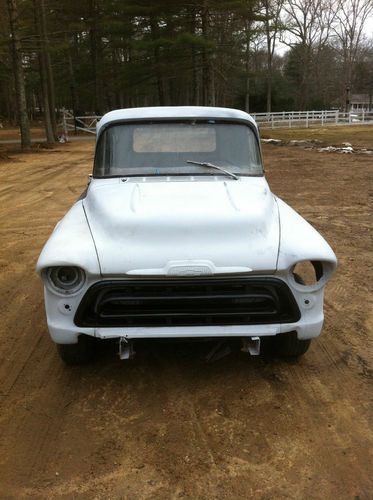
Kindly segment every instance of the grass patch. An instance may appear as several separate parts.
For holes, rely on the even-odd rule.
[[[293,128],[261,129],[261,138],[272,138],[284,140],[290,140],[294,139],[298,140],[307,139],[317,139],[325,142],[331,145],[339,145],[344,142],[349,142],[354,146],[358,146],[373,149],[373,125],[354,125],[350,126],[334,126],[319,128]]]

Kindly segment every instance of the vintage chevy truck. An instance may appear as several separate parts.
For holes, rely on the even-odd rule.
[[[63,360],[69,365],[91,360],[101,339],[118,339],[120,358],[131,358],[136,339],[152,338],[217,339],[240,338],[245,351],[258,355],[261,346],[279,356],[300,356],[308,349],[311,339],[320,335],[323,323],[323,290],[336,267],[336,258],[331,248],[317,231],[285,203],[271,192],[264,175],[258,129],[253,119],[244,112],[232,109],[208,107],[152,107],[117,110],[108,113],[98,122],[96,149],[92,176],[84,193],[57,225],[42,251],[36,268],[44,284],[47,321],[50,334]]]

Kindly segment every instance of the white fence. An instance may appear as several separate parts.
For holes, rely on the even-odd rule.
[[[273,128],[286,127],[290,128],[303,127],[313,127],[337,125],[373,124],[373,111],[360,110],[347,113],[336,110],[323,110],[319,111],[299,111],[266,113],[252,113],[251,115],[256,121],[261,128]],[[92,134],[96,134],[96,125],[102,116],[93,115],[81,116],[75,116],[70,112],[64,109],[63,114],[62,127],[66,136],[70,131],[79,132],[86,132]]]
[[[252,113],[251,115],[256,121],[261,128],[273,128],[286,127],[290,128],[297,127],[313,127],[337,125],[373,124],[373,111],[360,110],[347,113],[336,110],[322,110],[320,111],[296,111],[286,112],[264,113]]]
[[[75,116],[70,112],[66,110],[62,110],[62,127],[65,135],[67,136],[69,132],[74,131],[74,133],[80,131],[86,132],[92,134],[96,134],[96,123],[100,120],[101,116],[94,115],[80,116]]]

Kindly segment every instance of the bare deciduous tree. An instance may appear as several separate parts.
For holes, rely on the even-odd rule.
[[[349,94],[352,83],[352,71],[357,58],[359,49],[364,35],[363,30],[369,15],[373,13],[373,0],[339,0],[335,5],[335,16],[337,21],[334,27],[334,32],[337,38],[339,47],[342,54],[343,62],[344,83],[346,90],[346,111],[349,111]]]
[[[301,110],[307,105],[309,94],[310,75],[313,58],[325,45],[329,41],[336,15],[336,11],[333,7],[337,0],[286,0],[283,7],[285,30],[286,35],[281,41],[290,46],[298,45],[301,58],[299,62],[299,68],[302,76],[301,78],[299,92],[299,106]]]
[[[280,30],[282,29],[281,14],[285,0],[261,0],[259,5],[264,17],[264,26],[266,41],[267,65],[267,89],[266,108],[267,112],[271,112],[272,102],[272,95],[273,59],[275,51],[276,43]]]

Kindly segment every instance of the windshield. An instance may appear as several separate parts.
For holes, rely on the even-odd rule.
[[[93,177],[134,176],[176,175],[223,175],[225,174],[200,163],[209,163],[227,170],[238,175],[263,175],[259,148],[253,130],[245,124],[210,121],[205,122],[194,121],[182,122],[158,122],[116,124],[108,127],[101,135],[97,145]]]

